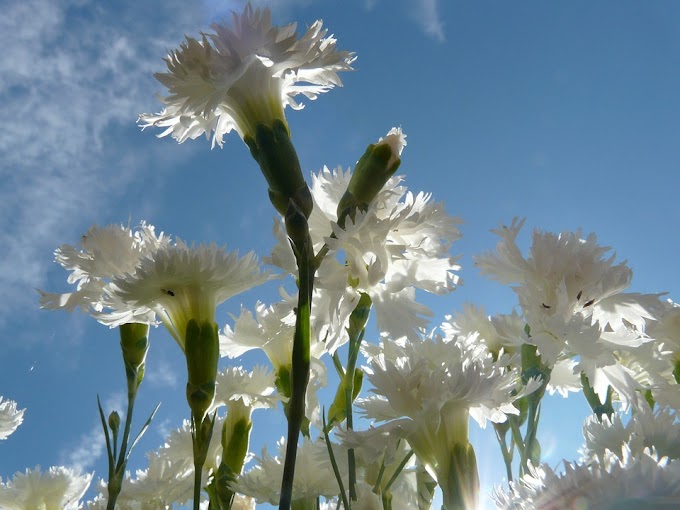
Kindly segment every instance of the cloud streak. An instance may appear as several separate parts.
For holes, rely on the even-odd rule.
[[[0,42],[4,56],[0,63],[0,115],[4,132],[0,140],[0,177],[3,183],[0,193],[0,242],[4,249],[0,262],[0,293],[16,299],[3,299],[0,305],[0,323],[28,304],[35,307],[35,295],[31,289],[43,283],[47,269],[47,257],[58,244],[72,239],[90,213],[107,209],[117,194],[137,178],[129,158],[144,162],[148,155],[132,154],[134,147],[121,156],[115,149],[115,140],[126,126],[134,126],[137,114],[153,105],[152,92],[157,89],[150,71],[160,69],[166,48],[174,46],[181,36],[173,22],[178,19],[198,25],[201,14],[175,0],[161,4],[162,10],[153,14],[154,24],[142,26],[140,8],[130,5],[113,6],[85,1],[30,0],[11,3],[0,18]],[[149,33],[150,26],[158,33]]]
[[[425,34],[439,42],[443,42],[446,40],[444,28],[444,24],[441,18],[439,0],[408,0],[407,4],[410,16],[421,28]],[[364,7],[368,10],[372,10],[378,4],[378,0],[364,0]]]
[[[444,42],[446,38],[445,39],[444,25],[440,15],[439,0],[413,0],[413,7],[412,14],[417,23],[419,24],[426,34],[439,42]]]

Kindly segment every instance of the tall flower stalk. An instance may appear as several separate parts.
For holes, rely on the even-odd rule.
[[[235,253],[229,253],[213,245],[192,247],[179,240],[174,244],[158,250],[153,256],[142,259],[133,272],[113,279],[111,294],[121,301],[133,306],[141,306],[153,309],[184,352],[187,365],[187,377],[186,396],[191,412],[191,429],[193,441],[194,470],[194,509],[199,510],[202,486],[202,469],[207,456],[215,420],[209,413],[214,400],[219,352],[219,341],[218,328],[214,318],[216,306],[227,299],[269,279],[269,274],[260,270],[257,260],[252,253],[241,258]]]
[[[99,410],[106,441],[108,459],[107,510],[115,510],[116,502],[121,491],[127,463],[133,448],[148,428],[160,405],[158,404],[130,446],[129,444],[134,407],[139,388],[144,376],[146,356],[149,348],[148,336],[149,332],[149,324],[129,323],[120,326],[121,348],[125,368],[127,388],[127,404],[126,415],[119,450],[118,443],[120,420],[118,413],[114,411],[110,414],[107,421],[104,416],[104,412],[99,402]]]
[[[214,34],[203,35],[200,41],[191,37],[166,59],[168,72],[155,75],[168,89],[170,94],[162,99],[166,109],[156,115],[143,114],[139,119],[143,127],[156,126],[167,128],[161,136],[171,134],[180,142],[213,132],[213,145],[222,145],[223,135],[235,129],[247,145],[260,167],[268,185],[270,199],[277,211],[285,217],[287,229],[298,265],[299,297],[292,358],[291,393],[288,405],[288,445],[280,505],[284,510],[290,506],[297,442],[304,414],[304,398],[309,377],[310,353],[310,320],[315,264],[307,223],[312,207],[311,195],[303,177],[284,114],[284,107],[301,108],[293,98],[300,93],[311,99],[341,83],[336,72],[351,69],[353,54],[335,50],[335,39],[327,37],[320,20],[313,24],[301,38],[295,37],[296,24],[279,27],[272,26],[270,9],[254,10],[249,3],[242,14],[233,14],[231,28],[225,24],[213,24]]]

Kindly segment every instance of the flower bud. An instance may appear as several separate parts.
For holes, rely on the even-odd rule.
[[[372,305],[372,301],[370,297],[367,293],[361,292],[359,301],[350,316],[349,321],[348,333],[351,338],[357,338],[364,329],[365,328],[369,318]]]
[[[336,392],[334,400],[328,411],[328,422],[329,426],[343,422],[347,416],[346,385],[347,387],[346,375],[340,383]],[[354,371],[352,399],[353,403],[358,396],[362,388],[364,372],[357,367]]]
[[[346,192],[339,202],[337,212],[340,225],[344,224],[344,219],[348,214],[352,215],[356,209],[366,209],[388,181],[395,173],[401,162],[400,158],[403,148],[406,144],[405,137],[400,128],[392,128],[385,138],[381,138],[376,144],[370,144],[356,165]]]
[[[120,336],[120,342],[123,358],[126,366],[137,370],[144,365],[149,346],[148,338],[149,328],[149,324],[135,323],[122,324],[119,328]]]
[[[120,418],[119,414],[115,411],[113,411],[109,416],[108,420],[108,424],[110,428],[113,433],[114,437],[116,437],[120,426]]]
[[[253,424],[248,415],[240,416],[234,420],[230,419],[229,414],[237,414],[239,413],[228,413],[227,418],[223,426],[221,441],[223,449],[222,464],[228,467],[234,478],[240,473],[243,467],[248,450],[251,430]]]
[[[186,392],[188,403],[197,421],[201,422],[212,404],[215,395],[217,368],[219,356],[219,346],[218,327],[214,322],[206,321],[200,325],[194,318],[188,322],[186,334],[185,353],[187,363],[188,377]]]
[[[301,171],[298,157],[290,138],[290,134],[286,125],[280,119],[275,119],[271,125],[257,124],[254,136],[246,135],[243,140],[248,146],[252,156],[257,162],[268,184],[270,200],[280,214],[285,215],[291,199],[308,219],[313,206],[312,198]]]

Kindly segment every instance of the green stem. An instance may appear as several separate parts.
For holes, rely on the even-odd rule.
[[[519,423],[515,416],[508,416],[511,429],[512,438],[515,444],[520,450],[524,444],[524,440],[522,436]]]
[[[494,428],[496,435],[497,440],[499,444],[504,461],[506,469],[506,474],[508,479],[508,483],[513,482],[512,467],[512,453],[507,445],[506,437],[506,433],[507,429],[503,430],[503,426],[506,424],[498,424],[494,423]]]
[[[362,329],[358,338],[350,338],[350,345],[348,355],[348,361],[345,373],[345,394],[346,410],[347,430],[353,430],[353,409],[354,387],[354,375],[359,349],[365,330]],[[351,500],[357,501],[356,486],[356,462],[354,448],[349,448],[348,453],[349,494]]]
[[[212,436],[217,413],[216,411],[211,418],[207,415],[197,418],[196,412],[191,412],[194,469],[193,510],[200,510],[201,495],[202,487],[202,470],[206,461]]]
[[[393,484],[397,479],[399,475],[407,463],[414,453],[415,452],[411,451],[405,455],[405,456],[397,467],[385,486],[382,490],[384,493],[388,493],[390,489]]]
[[[193,501],[193,510],[200,510],[201,490],[202,466],[195,466],[194,480]]]
[[[528,470],[528,464],[537,434],[538,425],[537,414],[540,407],[540,399],[529,398],[529,404],[527,420],[527,429],[521,453],[520,476],[523,476]]]
[[[126,455],[131,429],[132,417],[137,394],[136,391],[133,393],[128,393],[128,405],[121,446],[120,454],[116,468],[116,471],[124,471],[126,463]]]
[[[335,476],[338,483],[338,487],[340,492],[340,498],[346,510],[350,510],[350,505],[348,501],[341,475],[337,464],[328,432],[328,428],[325,416],[325,408],[322,412],[323,426],[323,431],[331,465]]]
[[[310,326],[311,300],[313,289],[314,267],[311,243],[308,232],[308,228],[305,221],[306,233],[301,236],[291,235],[298,265],[299,275],[299,288],[295,330],[292,354],[291,384],[292,390],[289,403],[288,434],[279,506],[280,510],[289,510],[291,506],[295,466],[297,451],[297,443],[305,413],[305,396],[309,377],[310,363],[310,349],[311,335]]]
[[[608,386],[606,399],[604,403],[601,402],[599,397],[590,384],[588,378],[584,372],[582,372],[580,377],[584,395],[592,410],[597,416],[599,421],[602,422],[603,415],[607,415],[610,420],[615,411],[612,404],[613,390],[611,386]]]
[[[119,452],[116,451],[117,435],[114,435],[114,454],[118,454],[115,470],[111,468],[115,459],[110,464],[108,487],[108,493],[107,510],[115,510],[116,501],[122,489],[122,484],[128,457],[127,453],[128,445],[131,429],[132,419],[137,393],[137,371],[134,372],[134,383],[128,374],[128,402],[125,423],[121,445]]]

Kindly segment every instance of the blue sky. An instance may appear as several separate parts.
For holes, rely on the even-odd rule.
[[[287,116],[306,175],[324,166],[352,166],[368,145],[396,125],[408,134],[401,170],[411,191],[431,191],[450,213],[463,219],[463,239],[454,245],[452,254],[461,254],[463,286],[447,298],[425,299],[440,319],[469,301],[486,307],[488,313],[510,312],[515,303],[512,292],[479,276],[470,257],[496,245],[490,229],[517,216],[526,216],[525,245],[533,228],[594,232],[634,269],[633,291],[678,293],[680,117],[680,3],[669,1],[519,1],[353,0],[348,2],[289,0],[272,2],[275,22],[298,21],[301,28],[321,17],[341,48],[357,52],[356,71],[342,76],[344,85]],[[27,408],[24,425],[0,447],[0,476],[5,478],[26,467],[71,464],[106,475],[95,400],[97,392],[109,408],[123,409],[124,385],[117,335],[84,315],[39,311],[36,288],[66,292],[66,273],[52,261],[52,251],[62,243],[74,244],[91,225],[148,221],[167,232],[190,241],[212,241],[263,256],[271,249],[273,210],[267,199],[265,182],[241,141],[234,134],[220,151],[202,139],[179,145],[135,126],[137,114],[161,109],[153,94],[163,92],[151,74],[164,68],[161,58],[187,34],[196,35],[244,4],[236,1],[95,2],[88,0],[3,0],[0,22],[0,112],[4,121],[0,142],[0,333],[0,394]],[[139,421],[160,400],[164,401],[155,423],[161,431],[178,426],[185,412],[182,354],[167,333],[154,330],[148,372],[137,411]],[[544,413],[544,450],[551,463],[576,456],[584,408],[580,396],[548,403]],[[501,460],[489,435],[480,436],[479,464],[485,483],[501,482]],[[222,326],[240,306],[277,299],[273,286],[243,295],[219,309],[218,321]],[[159,429],[149,432],[130,465],[142,466],[142,452],[162,444]],[[254,442],[284,434],[283,418],[273,415]]]

